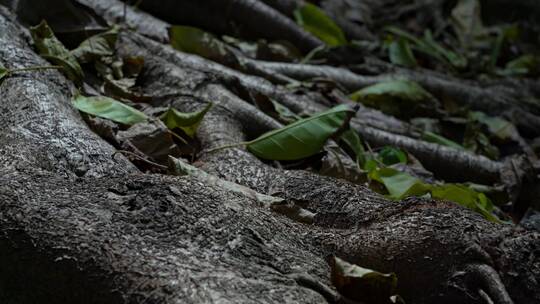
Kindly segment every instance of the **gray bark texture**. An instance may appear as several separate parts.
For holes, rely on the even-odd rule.
[[[164,28],[154,27],[148,15],[128,9],[127,22],[136,25],[136,31],[121,31],[116,51],[119,56],[143,56],[146,64],[138,82],[153,107],[173,106],[180,111],[193,111],[213,101],[214,105],[199,127],[197,135],[203,149],[194,165],[219,178],[245,186],[262,194],[277,196],[315,215],[311,224],[305,224],[274,211],[248,196],[233,192],[195,177],[181,177],[143,173],[122,155],[113,155],[115,148],[90,130],[70,102],[75,86],[59,72],[54,70],[10,75],[0,83],[0,299],[3,303],[351,303],[338,294],[331,282],[329,260],[333,256],[383,272],[395,272],[399,279],[398,292],[409,303],[471,303],[524,304],[540,302],[540,234],[518,227],[488,222],[478,214],[450,202],[413,198],[394,203],[363,186],[306,171],[279,169],[261,161],[241,147],[208,152],[213,148],[253,138],[282,124],[257,109],[238,89],[275,98],[290,106],[309,105],[313,111],[326,108],[320,96],[296,95],[261,78],[243,74],[197,56],[181,53],[162,43]],[[0,10],[0,61],[6,67],[13,68],[47,64],[34,52],[26,31],[6,9]],[[109,21],[118,19],[124,7],[118,2],[80,0]],[[501,164],[486,160],[479,164],[469,159],[472,171],[487,168],[486,179],[497,178]],[[369,129],[385,132],[353,121],[353,126],[361,132]],[[241,5],[251,1],[229,1]],[[305,44],[316,43],[308,36]]]

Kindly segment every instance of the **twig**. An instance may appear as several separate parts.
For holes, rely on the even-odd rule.
[[[166,166],[161,165],[144,158],[145,157],[140,156],[135,153],[129,151],[123,150],[116,150],[112,155],[113,159],[114,158],[116,154],[123,154],[132,156],[142,161],[159,168],[166,170],[169,168]]]

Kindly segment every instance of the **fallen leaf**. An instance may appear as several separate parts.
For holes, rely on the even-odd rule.
[[[118,33],[118,27],[114,27],[106,32],[99,34],[93,36],[85,40],[75,49],[70,52],[80,63],[86,63],[91,62],[102,57],[109,56],[113,55]]]
[[[77,60],[64,46],[56,37],[45,21],[43,21],[38,25],[29,29],[37,49],[41,56],[54,64],[59,65],[63,67],[62,71],[65,73],[68,78],[77,83],[81,82],[84,75],[82,69]]]
[[[411,196],[420,196],[426,194],[430,189],[429,185],[424,183],[419,179],[404,172],[401,172],[395,169],[386,167],[388,168],[379,168],[370,172],[369,177],[384,185],[388,192],[388,196],[393,199],[398,200]]]
[[[148,117],[143,113],[131,107],[111,98],[103,96],[86,97],[78,94],[73,101],[75,107],[82,112],[103,118],[105,118],[120,123],[128,125],[133,125],[137,123],[143,122],[148,120]]]
[[[223,63],[225,61],[232,55],[227,49],[226,44],[221,41],[211,34],[195,27],[176,25],[169,28],[169,37],[172,47],[180,51],[199,55],[200,56],[214,61]]]
[[[1,62],[0,65],[0,81],[9,74],[9,70],[5,68],[2,64]]]
[[[412,68],[416,67],[418,65],[410,46],[409,42],[401,37],[400,39],[391,42],[388,48],[389,56],[390,61],[395,64],[407,67]]]
[[[382,163],[387,166],[399,163],[407,164],[407,156],[405,152],[398,148],[389,146],[385,146],[379,151],[378,155]]]
[[[272,160],[296,160],[308,157],[317,153],[320,151],[330,136],[331,136],[341,128],[346,120],[347,114],[354,111],[344,104],[331,109],[308,118],[302,119],[295,122],[282,128],[268,132],[256,139],[245,143],[249,151],[261,158]]]
[[[195,112],[190,113],[186,113],[180,112],[173,108],[170,108],[167,112],[163,114],[160,118],[165,124],[168,128],[172,130],[176,128],[179,128],[185,132],[189,136],[193,138],[195,136],[197,128],[207,112],[210,110],[213,104],[209,102],[202,110]]]
[[[337,257],[333,257],[330,263],[331,269],[331,279],[338,292],[348,299],[365,303],[376,303],[387,304],[392,303],[391,297],[395,295],[397,287],[397,276],[393,273],[386,274],[373,270],[361,267],[357,265],[349,263]]]
[[[408,80],[390,80],[366,87],[349,95],[352,100],[360,102],[365,105],[371,107],[376,108],[388,114],[399,117],[407,117],[423,115],[432,115],[437,112],[438,106],[437,100],[428,92],[416,83]]]
[[[303,6],[294,11],[294,15],[297,23],[307,31],[314,35],[330,46],[338,46],[347,44],[347,40],[343,32],[339,26],[318,7],[316,5],[309,3],[305,3]]]

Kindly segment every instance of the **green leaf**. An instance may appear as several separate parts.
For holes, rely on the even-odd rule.
[[[186,113],[180,112],[173,108],[170,108],[167,112],[163,114],[160,118],[170,130],[177,128],[182,129],[187,135],[193,138],[195,136],[197,128],[207,112],[210,110],[213,104],[209,102],[202,110],[195,112],[190,113]]]
[[[30,32],[40,55],[49,61],[63,67],[63,71],[69,79],[79,84],[84,76],[82,69],[76,59],[64,46],[56,37],[45,21],[42,21],[39,25],[30,28]]]
[[[499,158],[500,153],[497,147],[491,144],[490,138],[483,132],[481,127],[481,123],[475,120],[473,117],[469,116],[469,120],[466,127],[463,141],[463,145],[466,149],[474,152],[475,153],[483,155],[495,160]]]
[[[384,185],[388,192],[390,198],[398,200],[410,196],[420,196],[428,193],[430,185],[424,183],[417,178],[405,173],[392,168],[379,168],[381,169],[374,170],[369,173],[369,177],[374,180],[375,180]]]
[[[381,161],[384,165],[391,165],[399,163],[407,164],[407,156],[405,152],[398,148],[389,146],[384,146],[378,154]]]
[[[288,108],[276,101],[272,99],[270,99],[271,102],[280,119],[285,122],[290,123],[297,121],[298,120],[302,118]]]
[[[339,258],[335,257],[331,260],[331,278],[332,282],[341,295],[348,299],[364,303],[391,303],[390,298],[395,295],[397,287],[397,276],[393,273],[386,274],[373,270],[361,267],[357,265],[349,263]]]
[[[294,15],[297,23],[307,31],[314,35],[330,46],[338,46],[347,44],[347,40],[341,28],[317,6],[310,3],[305,3],[303,6],[294,11]]]
[[[1,62],[0,63],[0,81],[9,74],[9,70],[3,66]]]
[[[491,213],[493,209],[493,205],[489,199],[482,193],[477,192],[465,186],[457,184],[446,184],[439,186],[433,186],[431,190],[431,194],[433,198],[452,201],[481,214],[487,219],[494,222],[502,222],[496,216]]]
[[[422,134],[422,140],[429,142],[434,143],[445,146],[450,147],[461,150],[464,150],[464,147],[457,143],[440,135],[436,134],[432,132],[427,131]]]
[[[457,68],[465,68],[467,65],[467,59],[461,55],[451,51],[443,47],[435,41],[432,35],[430,30],[426,30],[422,39],[418,38],[411,34],[398,28],[394,27],[388,27],[384,29],[390,33],[406,39],[412,43],[413,43],[413,49],[419,51],[436,59],[441,62],[452,65]]]
[[[118,32],[118,27],[114,27],[106,32],[99,34],[93,36],[85,40],[75,49],[70,52],[81,63],[86,63],[91,62],[102,57],[108,56],[112,56],[114,52],[115,45],[117,40]]]
[[[504,70],[500,71],[499,70],[499,74],[503,76],[522,76],[526,75],[537,74],[540,70],[540,58],[534,55],[530,54],[526,54],[515,59],[507,63]]]
[[[396,41],[392,41],[389,47],[389,57],[391,62],[395,64],[400,65],[407,67],[412,68],[417,66],[417,62],[411,49],[408,41],[402,38]]]
[[[499,139],[504,141],[508,140],[515,139],[519,137],[519,133],[514,125],[508,121],[500,117],[493,117],[489,116],[482,112],[470,112],[470,118],[479,122],[485,125],[488,129],[491,134]]]
[[[428,92],[415,82],[404,80],[391,80],[366,87],[350,95],[351,99],[362,103],[367,106],[376,108],[388,114],[401,117],[404,116],[414,116],[418,110],[429,113],[434,112],[437,105],[436,99]]]
[[[181,26],[177,25],[169,28],[169,36],[171,45],[176,49],[185,52],[195,54],[208,59],[220,62],[224,60],[230,53],[227,49],[225,44],[209,33],[197,28],[188,26]]]
[[[321,150],[328,138],[341,128],[344,123],[348,113],[354,112],[347,106],[341,105],[308,118],[302,119],[284,127],[264,134],[255,140],[246,143],[248,150],[260,158],[272,160],[295,160],[305,158],[315,154]]]
[[[357,161],[359,168],[363,168],[366,162],[366,157],[365,155],[366,153],[361,140],[358,134],[358,133],[353,130],[349,129],[342,134],[341,138],[346,145],[355,153],[356,157],[356,163]]]
[[[359,101],[372,98],[374,99],[392,97],[418,102],[428,100],[433,98],[432,95],[415,82],[407,80],[391,80],[393,81],[388,81],[369,86],[354,93],[350,96],[352,100]]]
[[[466,67],[468,63],[465,57],[455,52],[449,50],[445,48],[435,41],[430,30],[426,30],[424,33],[424,37],[423,40],[427,46],[437,53],[441,55],[453,66],[459,69],[462,69]]]
[[[73,101],[75,107],[82,112],[103,118],[105,118],[122,124],[131,125],[145,121],[149,118],[145,114],[131,107],[113,99],[103,96],[87,97],[80,95],[76,95]]]

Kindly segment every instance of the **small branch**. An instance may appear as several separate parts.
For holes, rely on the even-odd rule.
[[[129,155],[134,157],[153,166],[157,167],[161,169],[167,170],[169,168],[166,166],[164,166],[156,163],[144,158],[145,157],[140,156],[135,153],[129,151],[123,150],[116,150],[112,155],[113,159],[114,158],[116,154],[120,154]]]

